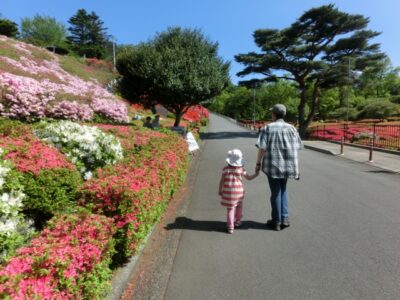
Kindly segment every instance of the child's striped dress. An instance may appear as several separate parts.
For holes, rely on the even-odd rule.
[[[244,197],[244,190],[242,177],[246,172],[243,167],[225,166],[222,171],[223,181],[222,194],[221,205],[228,207],[236,207],[240,201],[242,201]]]

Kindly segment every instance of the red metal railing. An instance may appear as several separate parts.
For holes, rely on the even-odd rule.
[[[322,125],[315,126],[310,129],[310,139],[333,141],[339,142],[343,139],[345,143],[352,143],[362,145],[372,146],[372,147],[388,149],[400,151],[400,125],[384,125],[370,124],[357,123],[353,124]]]

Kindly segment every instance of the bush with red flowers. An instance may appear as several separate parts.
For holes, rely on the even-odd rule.
[[[208,119],[209,117],[209,112],[206,108],[201,105],[193,105],[195,106],[191,106],[183,116],[184,119],[189,121],[192,122],[199,122],[203,119]]]
[[[63,211],[72,207],[76,206],[75,201],[78,188],[82,183],[81,177],[75,166],[67,161],[66,157],[55,148],[42,142],[31,133],[28,132],[17,137],[4,136],[0,140],[0,145],[6,152],[4,158],[13,163],[17,171],[21,172],[23,177],[25,197],[23,201],[23,212],[34,220],[36,228],[40,229],[56,212]]]
[[[125,161],[112,167],[108,167],[98,170],[98,177],[86,182],[81,191],[82,195],[81,204],[90,207],[96,213],[103,214],[114,219],[114,222],[118,229],[115,237],[116,241],[116,253],[113,260],[116,265],[124,262],[135,253],[138,247],[160,216],[166,204],[182,182],[186,171],[187,161],[187,147],[186,142],[174,133],[160,132],[152,132],[159,137],[151,137],[146,144],[141,144],[140,156],[131,153]]]
[[[71,215],[58,215],[53,218],[37,238],[33,239],[28,246],[20,248],[17,253],[0,271],[0,298],[5,299],[96,299],[103,298],[108,291],[111,272],[108,266],[113,252],[113,241],[112,236],[116,229],[107,217],[96,215],[82,211]]]
[[[183,182],[187,169],[187,145],[185,140],[177,134],[164,129],[153,131],[131,126],[92,124],[108,134],[113,134],[123,146],[124,158],[114,165],[110,164],[96,170],[96,175],[80,186],[71,187],[70,202],[72,206],[59,206],[63,213],[42,224],[44,228],[39,237],[34,239],[26,246],[17,250],[17,255],[8,258],[0,270],[0,298],[23,299],[95,299],[103,297],[110,277],[110,269],[121,264],[134,254],[161,215],[168,202]],[[24,203],[27,207],[40,204],[44,196],[41,192],[47,190],[51,184],[42,180],[61,182],[73,173],[79,175],[75,167],[55,148],[39,140],[22,124],[12,121],[14,125],[2,127],[0,122],[0,143],[7,151],[8,158],[25,178],[30,178],[32,182],[25,180],[24,192],[31,195],[29,202]],[[50,212],[48,216],[40,216],[40,220],[46,220],[54,214],[55,206],[50,206],[58,202],[62,197],[54,193],[53,198],[48,197],[48,201],[42,201],[43,206],[37,211]],[[74,213],[81,205],[92,212],[84,212]],[[60,184],[54,191],[67,193]],[[72,183],[64,181],[65,186]],[[71,196],[76,192],[80,196]]]

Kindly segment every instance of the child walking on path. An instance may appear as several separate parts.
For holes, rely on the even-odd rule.
[[[219,187],[219,194],[221,197],[221,205],[227,207],[227,232],[231,234],[236,226],[237,229],[241,224],[244,194],[243,177],[249,180],[251,180],[258,176],[258,172],[252,175],[248,175],[243,166],[243,159],[242,152],[238,149],[235,149],[228,151],[228,156],[226,160],[229,165],[223,168],[223,169]]]

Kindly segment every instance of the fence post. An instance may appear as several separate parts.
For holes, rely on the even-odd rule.
[[[340,151],[340,155],[344,155],[344,137],[341,137],[341,144]]]
[[[370,139],[370,145],[369,158],[369,162],[373,162],[373,151],[375,138],[376,128],[376,124],[374,124],[373,127],[372,137]]]
[[[346,123],[343,123],[343,127],[342,131],[343,139],[345,142],[345,137]]]

